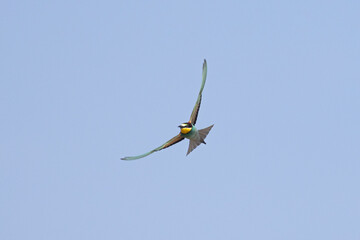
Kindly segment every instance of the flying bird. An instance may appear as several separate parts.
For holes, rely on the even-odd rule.
[[[190,119],[188,122],[183,123],[178,126],[180,129],[180,133],[162,145],[148,152],[141,155],[121,158],[121,160],[134,160],[142,158],[147,156],[155,152],[169,147],[185,139],[186,138],[190,140],[188,150],[187,155],[202,143],[206,145],[205,139],[208,134],[214,125],[212,125],[203,129],[199,130],[195,127],[201,103],[202,97],[202,92],[206,81],[207,73],[207,63],[205,58],[204,60],[202,72],[202,82],[201,86],[196,103],[191,114]]]

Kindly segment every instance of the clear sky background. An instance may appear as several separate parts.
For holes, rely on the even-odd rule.
[[[95,239],[175,239],[296,239],[360,240],[360,1],[160,1],[2,1],[0,12],[0,239]],[[207,139],[207,145],[201,145],[186,158],[188,140],[136,161],[121,161],[120,157],[142,154],[160,145],[177,134],[179,124],[188,121],[201,84],[201,71],[204,57],[208,62],[208,75],[197,125],[199,129],[215,124]]]

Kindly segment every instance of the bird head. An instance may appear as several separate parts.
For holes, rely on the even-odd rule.
[[[190,122],[185,122],[187,123],[183,123],[178,126],[180,129],[181,134],[185,135],[186,134],[190,132],[192,130],[193,126]]]

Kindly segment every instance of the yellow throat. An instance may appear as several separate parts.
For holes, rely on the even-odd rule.
[[[182,134],[186,134],[190,132],[192,129],[191,127],[184,127],[186,128],[181,128],[181,132]]]

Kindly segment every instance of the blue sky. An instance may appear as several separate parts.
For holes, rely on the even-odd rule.
[[[360,239],[360,111],[360,1],[65,1],[4,1],[0,10],[0,110],[0,239],[265,239]],[[186,158],[187,140],[137,161],[120,161],[120,157],[141,154],[159,146],[179,132],[177,125],[188,120],[201,85],[201,68],[204,57],[208,62],[208,75],[197,125],[198,129],[215,124],[207,139],[207,145],[201,145]]]

